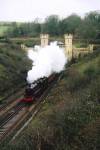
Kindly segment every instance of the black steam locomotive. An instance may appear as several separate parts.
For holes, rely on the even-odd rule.
[[[20,100],[23,102],[31,103],[32,102],[36,101],[48,87],[56,78],[57,76],[57,74],[52,74],[52,75],[47,78],[48,77],[44,77],[39,79],[31,84],[28,84],[25,90],[24,98]]]

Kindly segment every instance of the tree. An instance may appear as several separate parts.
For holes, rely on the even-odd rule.
[[[96,37],[100,31],[100,13],[95,11],[96,12],[91,12],[87,14],[86,15],[82,22],[82,23],[77,32],[78,32],[79,36],[85,38],[91,39],[92,37],[92,39],[95,38],[96,38]]]
[[[68,17],[64,19],[60,22],[60,26],[61,32],[60,30],[61,34],[67,33],[70,33],[75,34],[75,32],[80,25],[81,23],[81,19],[78,15],[74,14],[73,14]]]
[[[54,35],[55,36],[59,34],[59,17],[56,15],[52,15],[48,17],[45,19],[45,22],[42,26],[42,32],[49,33],[47,34]]]

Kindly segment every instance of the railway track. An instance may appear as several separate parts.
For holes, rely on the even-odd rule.
[[[20,111],[20,109],[24,106],[22,104],[18,103],[17,105],[13,107],[9,112],[8,110],[8,113],[4,115],[0,118],[0,128],[6,123],[19,111]]]
[[[35,115],[36,115],[36,114],[40,109],[42,105],[41,105],[43,102],[43,100],[47,95],[49,91],[52,87],[54,84],[55,83],[58,81],[56,79],[40,96],[39,94],[38,101],[36,103],[29,106],[26,106],[25,103],[20,103],[20,102],[16,104],[10,109],[5,113],[4,114],[3,116],[0,116],[0,143],[4,142],[3,141],[11,136],[11,137],[14,136],[14,131],[17,132],[25,123],[25,121],[26,123],[28,119]]]
[[[4,116],[0,118],[0,140],[2,140],[4,136],[5,136],[12,126],[18,119],[18,118],[22,112],[25,112],[25,105],[23,104],[17,104],[17,105],[13,107],[9,112],[8,110],[8,113],[4,115]]]
[[[3,116],[6,112],[7,114],[7,110],[8,111],[12,108],[18,103],[19,103],[20,97],[21,99],[24,92],[24,88],[19,92],[17,92],[14,96],[10,96],[8,99],[4,100],[5,101],[1,104],[0,105],[0,117]],[[16,102],[15,100],[16,98]],[[17,100],[17,98],[18,98],[18,99]]]

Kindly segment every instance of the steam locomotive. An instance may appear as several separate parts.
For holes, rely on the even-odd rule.
[[[52,75],[47,78],[48,77],[44,77],[37,80],[30,84],[28,84],[25,90],[24,98],[20,100],[22,101],[21,102],[31,103],[32,102],[36,101],[48,87],[57,77],[59,75],[55,74],[52,74]]]

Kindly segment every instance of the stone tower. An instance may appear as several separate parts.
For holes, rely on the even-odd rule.
[[[66,34],[64,35],[65,41],[65,54],[69,62],[71,60],[73,56],[72,45],[72,41],[73,37],[72,34]]]
[[[48,45],[49,35],[47,34],[42,34],[40,35],[41,43],[41,47],[44,47]]]
[[[93,53],[93,44],[89,44],[89,52],[92,53]]]

